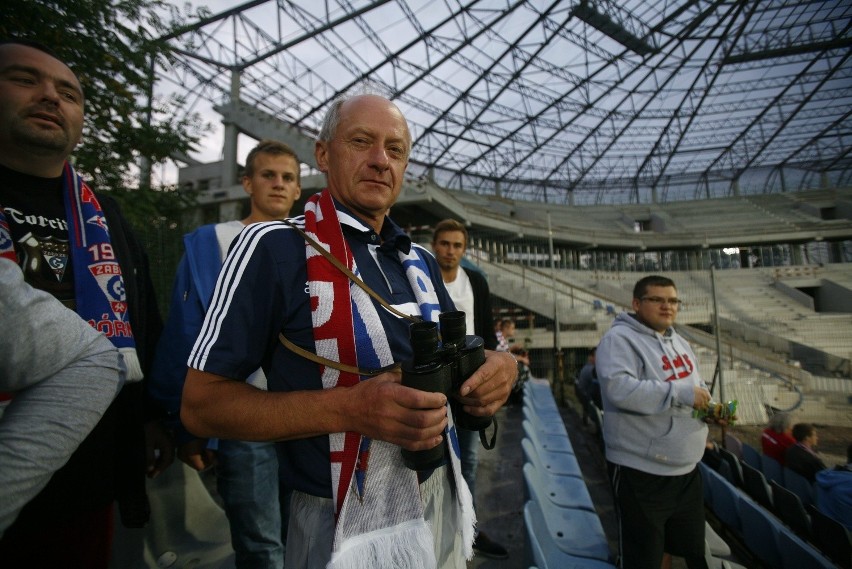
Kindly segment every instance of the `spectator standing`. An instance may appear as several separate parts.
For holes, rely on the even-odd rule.
[[[291,148],[281,142],[265,140],[257,144],[247,156],[242,184],[250,199],[250,215],[242,220],[202,226],[184,237],[185,253],[178,266],[169,316],[158,346],[153,368],[150,391],[154,400],[166,410],[178,445],[178,458],[196,470],[201,471],[215,464],[218,489],[229,522],[237,569],[283,567],[285,542],[282,532],[282,522],[287,516],[285,495],[279,495],[278,459],[274,443],[224,439],[218,442],[217,452],[208,448],[208,440],[196,438],[185,429],[179,420],[180,402],[187,369],[186,362],[207,311],[219,271],[231,244],[243,228],[252,223],[285,219],[301,193],[299,161]],[[260,368],[248,378],[248,384],[266,390],[266,377]]]
[[[843,524],[847,529],[852,530],[852,443],[847,448],[847,464],[837,466],[833,469],[816,472],[817,503],[819,508],[822,512]]]
[[[593,347],[589,352],[586,362],[578,374],[576,382],[577,388],[584,399],[584,409],[585,407],[585,402],[593,402],[600,410],[602,407],[600,384],[595,366],[597,348]]]
[[[804,477],[814,484],[816,473],[828,468],[819,456],[816,449],[818,445],[818,433],[816,427],[809,423],[799,423],[793,426],[792,434],[797,443],[788,448],[785,453],[785,466]]]
[[[680,303],[674,281],[663,276],[649,276],[639,280],[633,288],[632,313],[620,313],[598,346],[596,361],[606,419],[604,423],[604,442],[620,525],[620,564],[625,569],[661,567],[664,551],[684,558],[690,569],[705,568],[704,513],[702,484],[697,465],[704,453],[708,430],[703,421],[693,418],[693,410],[705,408],[710,400],[710,394],[699,373],[696,357],[688,344],[673,328]]]
[[[461,262],[465,254],[469,237],[466,227],[455,219],[447,219],[438,223],[433,231],[432,247],[442,275],[442,280],[457,310],[465,311],[467,331],[483,338],[486,349],[493,350],[497,346],[490,300],[490,291],[485,276],[479,271],[462,266]],[[459,429],[458,434],[460,449],[462,473],[476,505],[475,481],[478,463],[479,435],[478,431]],[[484,532],[477,528],[476,536],[473,547],[479,554],[496,559],[505,559],[509,556],[506,548],[494,541]]]
[[[775,413],[770,419],[768,425],[762,433],[761,438],[762,453],[774,459],[781,465],[785,465],[785,454],[788,448],[796,444],[796,440],[792,437],[793,419],[789,413]]]
[[[421,391],[401,385],[399,373],[386,367],[413,357],[408,334],[412,313],[434,322],[440,311],[453,308],[433,256],[415,244],[386,214],[399,195],[412,141],[404,116],[391,101],[373,94],[338,99],[330,105],[315,147],[315,157],[329,187],[308,200],[303,218],[290,224],[275,222],[254,224],[242,232],[224,264],[202,330],[191,352],[180,414],[187,428],[198,436],[281,441],[279,448],[286,486],[293,488],[285,568],[369,566],[392,556],[398,567],[432,566],[462,569],[472,552],[473,531],[471,498],[461,473],[446,394]],[[468,414],[491,417],[505,402],[517,371],[511,356],[486,351],[486,362],[463,383],[457,396]],[[400,450],[427,450],[448,441],[449,465],[415,473],[404,466]],[[253,389],[243,381],[260,366],[268,378],[269,392]]]
[[[61,467],[98,422],[123,385],[124,379],[123,363],[118,351],[105,337],[48,293],[34,289],[24,282],[23,275],[16,263],[2,257],[4,251],[0,250],[0,329],[5,331],[0,337],[0,389],[12,394],[12,399],[2,413],[0,424],[0,537],[26,503],[45,486],[53,473]],[[0,244],[13,245],[7,229],[0,224]]]
[[[8,224],[12,247],[3,242],[5,255],[20,264],[27,284],[51,294],[106,336],[120,352],[127,371],[125,385],[96,426],[37,496],[26,505],[0,541],[0,558],[5,566],[104,569],[110,560],[113,526],[113,501],[117,500],[122,520],[127,527],[141,527],[147,522],[149,511],[145,487],[146,458],[142,377],[146,375],[161,326],[149,273],[147,255],[113,200],[95,193],[77,174],[67,159],[83,136],[84,94],[76,74],[43,45],[16,40],[0,44],[0,223]],[[164,438],[158,438],[159,454],[149,449],[148,473],[153,476],[170,463],[174,453]],[[158,432],[153,421],[150,433]]]

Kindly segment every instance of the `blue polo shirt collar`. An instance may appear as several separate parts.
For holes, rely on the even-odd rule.
[[[346,232],[350,237],[356,239],[364,244],[378,246],[382,251],[387,252],[394,250],[398,250],[405,254],[409,253],[411,249],[411,239],[397,224],[386,215],[384,219],[380,234],[376,234],[371,227],[356,216],[344,205],[334,199],[335,206],[338,213],[338,218],[342,227],[350,229]]]

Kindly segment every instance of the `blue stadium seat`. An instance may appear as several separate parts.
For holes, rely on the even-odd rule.
[[[743,456],[742,450],[743,444],[738,437],[737,437],[732,433],[725,433],[724,438],[724,448],[734,454],[737,458],[741,460]]]
[[[704,499],[705,505],[712,508],[713,501],[712,496],[712,486],[708,478],[709,474],[705,471],[712,470],[709,466],[703,462],[699,462],[698,467],[701,473]]]
[[[568,435],[564,421],[560,415],[552,415],[548,414],[542,415],[532,413],[524,413],[524,422],[529,422],[540,435],[555,435],[567,437]]]
[[[730,476],[729,481],[733,483],[737,488],[744,488],[743,475],[739,459],[730,451],[724,448],[718,448],[719,455],[725,463],[727,463],[730,468]]]
[[[527,534],[527,545],[530,550],[529,555],[531,562],[540,569],[615,569],[615,566],[608,562],[595,559],[576,557],[568,554],[561,550],[553,540],[546,528],[546,523],[539,507],[531,500],[526,503],[524,510],[524,517]]]
[[[709,482],[711,487],[712,501],[712,509],[717,518],[737,535],[741,535],[742,527],[740,519],[739,506],[738,502],[739,498],[738,492],[733,485],[718,473],[708,467],[706,470],[702,471],[702,475],[706,474],[705,483]]]
[[[530,462],[537,468],[554,475],[565,476],[572,476],[582,478],[582,472],[574,454],[562,453],[544,452],[536,448],[535,444],[528,438],[525,437],[522,441],[522,447],[525,457],[526,462]]]
[[[743,456],[742,458],[743,462],[756,469],[762,472],[762,462],[760,453],[753,447],[747,443],[742,443],[742,452]]]
[[[815,502],[815,490],[813,484],[804,477],[789,468],[783,467],[784,477],[783,486],[799,496],[804,506],[813,505]]]
[[[537,429],[530,421],[525,419],[523,422],[523,428],[525,436],[531,440],[540,451],[557,452],[570,454],[574,454],[573,448],[567,434],[560,435],[554,434],[547,434]]]
[[[788,531],[774,515],[746,496],[740,496],[738,504],[742,526],[742,534],[746,547],[769,567],[782,567],[782,558],[779,547],[780,534],[784,531]]]
[[[774,481],[770,482],[771,489],[772,489],[774,509],[773,510],[781,521],[787,525],[794,532],[805,539],[809,539],[811,535],[811,521],[800,499],[796,494]]]
[[[765,478],[762,472],[745,463],[740,463],[743,475],[744,489],[748,494],[751,497],[762,506],[771,511],[773,508],[773,497],[772,490]]]
[[[576,477],[554,475],[543,471],[528,462],[522,467],[529,498],[540,500],[548,499],[557,507],[595,511],[594,506],[584,480]]]
[[[771,457],[766,455],[761,455],[761,470],[768,481],[774,481],[783,486],[784,482],[783,466],[777,461]]]
[[[852,534],[838,521],[822,512],[813,504],[805,506],[811,519],[813,540],[820,550],[841,567],[845,569],[852,567]]]
[[[834,569],[835,565],[820,552],[809,544],[790,532],[782,532],[779,537],[779,541],[778,545],[782,560],[783,565],[783,569]]]
[[[558,549],[571,556],[609,562],[611,556],[609,546],[604,531],[597,513],[584,510],[560,508],[554,505],[548,500],[539,501],[532,499],[526,503],[525,509],[530,509],[530,516],[536,530],[549,535],[549,541],[555,544]],[[545,540],[545,536],[540,536],[539,541]]]

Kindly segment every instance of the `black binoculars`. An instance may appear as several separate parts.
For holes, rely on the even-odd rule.
[[[436,322],[416,322],[410,325],[410,339],[413,351],[413,359],[402,363],[402,385],[430,392],[442,392],[449,398],[456,428],[481,432],[492,424],[492,417],[478,417],[465,412],[462,405],[451,396],[485,361],[484,344],[482,337],[466,334],[465,313],[461,311],[444,312],[439,316],[441,341],[439,343],[438,326]],[[402,450],[403,460],[407,467],[414,470],[426,470],[436,468],[444,463],[446,449],[443,443],[431,449],[420,451]]]

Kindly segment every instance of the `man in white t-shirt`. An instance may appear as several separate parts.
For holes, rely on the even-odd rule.
[[[299,161],[292,149],[279,141],[265,140],[258,143],[247,156],[242,184],[250,199],[250,214],[244,219],[203,226],[184,237],[185,253],[177,270],[169,316],[156,353],[149,390],[154,401],[163,407],[169,417],[178,447],[178,458],[199,472],[215,465],[218,491],[223,500],[225,512],[229,522],[237,569],[283,567],[285,545],[282,529],[286,532],[287,500],[283,494],[279,508],[279,484],[277,451],[274,443],[219,439],[216,451],[207,439],[195,437],[185,429],[178,418],[189,353],[202,325],[220,269],[232,243],[248,224],[285,219],[301,193]],[[247,381],[259,389],[266,389],[266,376],[259,368]]]
[[[452,219],[446,219],[436,225],[433,235],[432,247],[439,265],[445,286],[457,310],[465,311],[467,334],[474,334],[483,338],[486,349],[496,349],[497,341],[494,331],[489,289],[484,275],[478,270],[461,266],[468,242],[468,234],[464,224]],[[462,473],[476,504],[475,484],[479,443],[478,432],[459,429],[458,436],[461,452]],[[504,559],[508,557],[508,551],[501,545],[491,540],[483,531],[479,531],[474,544],[474,549],[484,556],[496,559]]]

